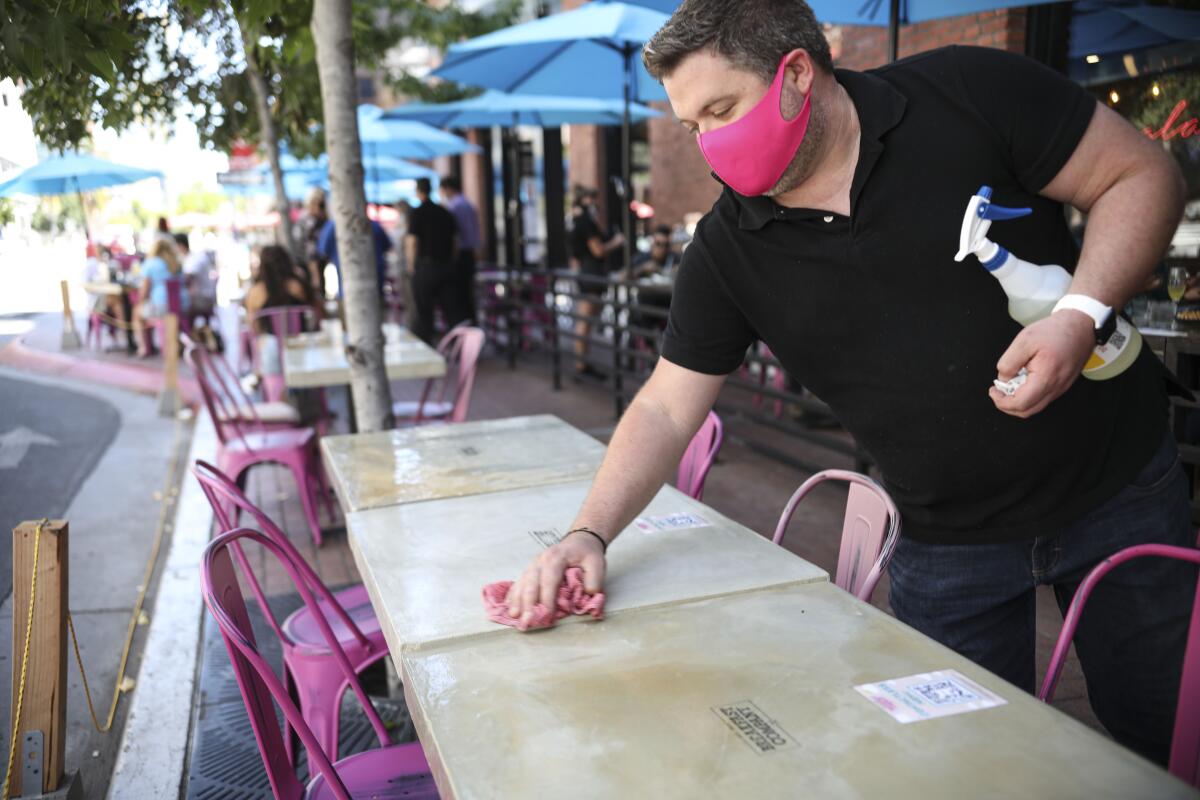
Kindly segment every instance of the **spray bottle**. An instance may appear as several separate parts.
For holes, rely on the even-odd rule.
[[[1021,260],[985,237],[992,221],[1018,218],[1032,213],[1031,208],[1005,208],[991,203],[992,188],[984,185],[971,199],[963,219],[960,236],[960,246],[954,260],[961,261],[969,254],[974,254],[980,262],[1000,283],[1009,298],[1008,310],[1011,317],[1024,327],[1050,315],[1069,290],[1072,277],[1063,267],[1056,265],[1037,265]],[[1141,348],[1141,335],[1127,320],[1114,314],[1116,326],[1105,342],[1097,345],[1081,372],[1086,379],[1103,380],[1114,377],[1125,371],[1135,360]],[[1077,295],[1071,295],[1088,308],[1073,303],[1068,306],[1088,313],[1100,325],[1109,309],[1097,301]]]

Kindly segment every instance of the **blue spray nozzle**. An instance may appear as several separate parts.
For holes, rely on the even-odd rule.
[[[992,194],[992,188],[986,185],[981,187],[977,195],[982,198],[976,213],[982,219],[993,220],[1005,220],[1023,217],[1032,213],[1032,209],[1027,207],[1023,208],[1011,208],[995,205],[990,202]]]

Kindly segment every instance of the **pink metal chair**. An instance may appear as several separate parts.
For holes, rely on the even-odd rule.
[[[844,481],[850,483],[844,520],[835,584],[864,601],[869,601],[876,585],[893,554],[900,536],[901,518],[898,510],[887,492],[873,479],[852,471],[832,469],[818,472],[802,483],[789,500],[781,516],[773,537],[774,544],[781,544],[789,523],[799,503],[818,484],[831,480]]]
[[[437,798],[437,791],[420,743],[391,745],[385,726],[371,704],[320,606],[333,603],[330,597],[317,598],[290,557],[272,538],[245,528],[220,534],[207,547],[200,567],[204,601],[220,629],[247,710],[273,793],[277,800],[347,800],[371,797]],[[350,689],[355,693],[379,739],[380,747],[334,762],[289,695],[288,688],[259,653],[230,551],[243,540],[255,541],[276,557],[289,575]],[[307,750],[309,773],[314,776],[306,788],[299,782],[284,744],[291,732],[279,726],[271,701],[281,709],[286,725],[296,732]]]
[[[247,395],[231,365],[219,354],[213,353],[197,345],[194,357],[203,360],[202,376],[219,400],[218,410],[224,415],[230,415],[248,430],[264,430],[301,427],[299,411],[285,401],[255,402]],[[185,342],[191,343],[190,337],[184,335]]]
[[[1171,749],[1168,765],[1169,772],[1192,786],[1200,788],[1200,585],[1197,586],[1185,653]],[[1114,568],[1133,559],[1146,556],[1172,558],[1200,565],[1200,550],[1161,544],[1143,544],[1126,548],[1105,559],[1092,569],[1076,591],[1069,608],[1038,697],[1045,702],[1051,702],[1083,609],[1097,583]]]
[[[427,422],[464,422],[467,418],[478,359],[485,340],[485,335],[482,329],[461,323],[445,335],[439,344],[438,350],[446,360],[446,374],[444,378],[428,380],[424,386],[420,400],[396,402],[393,406],[393,411],[398,423],[403,422],[413,425],[418,425]],[[446,400],[448,393],[454,399]]]
[[[702,499],[705,480],[723,443],[723,425],[718,415],[710,410],[705,420],[689,444],[682,457],[678,471],[676,488],[698,501]]]
[[[316,498],[321,497],[331,518],[335,513],[317,448],[317,435],[313,428],[266,429],[242,422],[238,410],[227,406],[215,388],[215,382],[210,371],[211,355],[200,348],[192,347],[187,350],[187,357],[192,367],[218,438],[217,465],[220,470],[240,482],[244,473],[257,464],[272,462],[281,464],[291,471],[296,481],[305,515],[315,543],[319,546],[322,541]]]
[[[220,530],[236,528],[238,512],[248,513],[263,535],[271,539],[292,561],[298,574],[312,591],[320,596],[320,606],[356,676],[388,654],[388,646],[364,585],[358,584],[333,594],[271,518],[247,498],[231,479],[209,463],[199,460],[191,468],[213,510]],[[235,542],[230,547],[263,615],[283,645],[283,682],[298,700],[301,714],[326,752],[337,758],[341,700],[348,685],[332,651],[324,645],[310,606],[300,609],[279,623],[270,609],[265,595],[239,544]],[[285,743],[291,756],[292,741],[290,735]]]

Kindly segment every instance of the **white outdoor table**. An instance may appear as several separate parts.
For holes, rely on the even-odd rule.
[[[323,437],[320,448],[330,477],[344,512],[432,499],[447,498],[592,478],[606,450],[600,442],[550,414],[443,425],[431,425],[374,433]]]
[[[349,384],[350,370],[343,345],[334,341],[323,331],[288,338],[283,355],[283,372],[286,385],[293,389],[326,387]],[[445,359],[436,351],[402,329],[397,335],[388,335],[384,350],[385,367],[388,378],[392,380],[439,377],[445,374]]]
[[[800,798],[1184,798],[1195,794],[1168,773],[829,583],[748,593],[665,607],[529,634],[512,631],[402,653],[406,699],[443,798]],[[1005,699],[1006,705],[904,725],[855,692],[854,685],[951,668]],[[730,716],[754,733],[740,736]]]
[[[346,515],[349,544],[393,654],[456,638],[498,636],[508,639],[511,630],[486,619],[480,591],[486,583],[515,579],[541,550],[566,533],[590,486],[589,480],[569,483],[371,509]],[[661,489],[641,518],[659,518],[683,512],[701,516],[706,526],[646,533],[633,525],[608,549],[605,612],[611,616],[697,598],[749,591],[759,588],[828,580],[827,573],[671,487]],[[558,624],[571,627],[583,618],[569,618]]]

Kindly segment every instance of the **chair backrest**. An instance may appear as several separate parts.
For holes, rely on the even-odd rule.
[[[835,581],[836,585],[867,602],[893,554],[900,535],[901,521],[899,512],[889,495],[876,481],[859,473],[843,470],[826,470],[814,474],[795,491],[782,513],[773,538],[775,544],[780,544],[798,504],[816,486],[831,479],[850,483]]]
[[[723,425],[719,417],[714,411],[710,411],[699,429],[690,442],[681,459],[678,471],[676,486],[680,491],[697,500],[702,500],[705,481],[723,442]]]
[[[310,775],[320,773],[325,779],[333,795],[340,800],[351,800],[351,796],[288,691],[267,661],[259,653],[230,552],[233,544],[248,540],[255,541],[276,558],[292,580],[306,607],[310,610],[342,674],[364,709],[372,707],[345,653],[292,560],[271,538],[253,530],[242,528],[220,534],[206,548],[201,565],[202,590],[206,604],[218,625],[232,664],[274,795],[282,800],[300,800],[304,795],[304,789],[289,762],[284,744],[284,734],[274,712],[272,702],[278,705],[287,721],[299,736],[308,753]],[[383,745],[388,744],[388,735],[381,722],[376,731]]]
[[[249,421],[243,414],[240,398],[233,391],[215,363],[222,356],[215,356],[204,348],[193,343],[186,348],[185,357],[201,390],[201,395],[214,426],[218,439],[223,445],[234,439],[239,439],[248,447],[242,425],[244,421],[260,422],[251,404]]]
[[[261,328],[267,328],[276,339],[278,345],[275,351],[278,364],[273,366],[275,374],[283,374],[283,358],[285,343],[288,337],[298,335],[304,331],[308,317],[313,311],[308,305],[289,305],[264,308],[253,314],[248,323],[251,329],[251,351],[254,367],[261,375],[262,371],[257,335]]]
[[[448,422],[462,422],[467,419],[478,359],[485,341],[485,334],[482,329],[464,324],[459,324],[445,335],[438,346],[438,351],[446,360],[446,377],[428,380],[423,390],[415,420],[418,424],[423,418],[424,408],[427,402],[444,402],[452,386],[453,405],[450,414],[443,419]]]
[[[1200,788],[1200,582],[1193,601],[1192,614],[1184,656],[1168,770],[1174,775],[1194,787]],[[1105,559],[1090,572],[1077,589],[1067,613],[1038,697],[1047,703],[1052,699],[1084,607],[1095,585],[1114,568],[1130,560],[1141,557],[1165,557],[1200,564],[1200,550],[1162,544],[1143,544],[1126,548]]]
[[[328,588],[283,532],[264,511],[247,498],[235,482],[214,465],[198,459],[190,470],[198,481],[212,509],[220,530],[230,530],[235,527],[233,509],[249,514],[262,535],[269,537],[282,552],[286,553],[309,588],[321,602],[355,637],[364,646],[368,644],[367,638],[353,621]],[[286,641],[287,637],[270,608],[266,597],[249,562],[245,557],[240,545],[233,543],[231,547],[247,582],[264,616],[277,636]],[[375,712],[372,708],[367,712],[369,717]]]

